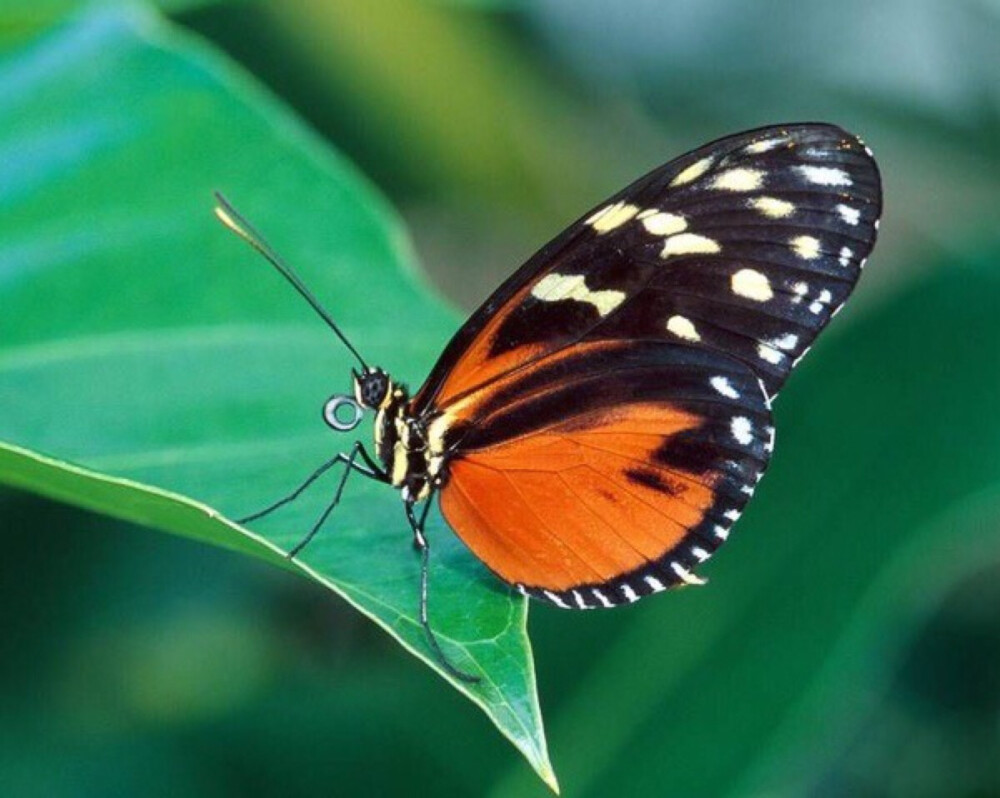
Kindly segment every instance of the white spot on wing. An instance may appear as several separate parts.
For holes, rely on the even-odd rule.
[[[752,423],[749,418],[743,416],[733,417],[730,428],[733,438],[739,443],[743,445],[750,445],[754,440]]]
[[[731,287],[735,294],[760,302],[767,301],[773,297],[773,292],[766,276],[755,270],[746,268],[738,271],[731,277]]]
[[[684,583],[694,585],[701,585],[706,584],[707,580],[698,576],[682,566],[679,562],[671,562],[671,568]]]
[[[701,338],[694,325],[690,320],[683,316],[675,315],[670,317],[666,326],[668,331],[681,338],[689,341],[698,342]]]
[[[710,556],[708,552],[704,549],[700,547],[692,547],[691,550],[692,555],[700,562],[706,561]]]
[[[713,162],[710,156],[697,161],[683,170],[671,181],[670,186],[676,186],[683,185],[694,181],[708,170]]]
[[[795,211],[795,205],[791,202],[773,197],[765,196],[753,197],[749,202],[750,206],[769,218],[784,218],[790,215]]]
[[[605,607],[609,608],[615,606],[598,588],[593,588],[591,591],[592,595]]]
[[[623,595],[631,604],[639,600],[639,596],[631,586],[627,583],[623,583],[621,587]]]
[[[848,267],[851,261],[853,254],[852,250],[848,247],[845,246],[841,248],[839,255],[839,262],[842,267]]]
[[[818,239],[812,236],[802,235],[795,238],[790,241],[791,246],[799,257],[806,260],[812,260],[818,257],[820,253],[820,243]]]
[[[714,533],[717,538],[724,541],[728,538],[729,534],[729,530],[723,526],[717,525],[714,528]]]
[[[664,212],[658,212],[654,210],[652,214],[646,215],[647,211],[640,214],[640,218],[645,229],[651,234],[664,236],[678,233],[686,229],[687,223],[685,219],[681,216]]]
[[[583,609],[589,609],[592,607],[586,603],[581,593],[577,590],[573,590],[572,595],[576,604],[578,608]]]
[[[844,204],[837,204],[836,209],[842,220],[848,225],[855,226],[859,224],[861,211]]]
[[[758,378],[758,384],[764,399],[765,405],[769,411],[772,405],[772,398],[769,393],[765,384],[762,379]]]
[[[720,245],[715,241],[707,237],[691,233],[682,233],[668,237],[665,241],[660,257],[665,258],[675,255],[698,254],[706,254],[717,253],[721,251]]]
[[[809,307],[810,312],[814,314],[820,314],[824,307],[829,305],[832,299],[832,295],[830,291],[825,289],[820,292],[818,299],[812,302]]]
[[[766,442],[764,447],[767,452],[772,453],[774,448],[776,428],[772,426],[765,427],[765,431],[768,435],[768,441]]]
[[[648,575],[643,578],[644,580],[655,593],[661,592],[666,589],[662,582],[652,575]]]
[[[757,349],[758,356],[763,360],[772,364],[777,365],[784,361],[785,355],[766,343],[759,343]]]
[[[594,306],[602,317],[606,315],[616,308],[625,300],[626,296],[624,292],[612,290],[588,290],[583,275],[564,275],[554,272],[544,276],[532,289],[531,295],[540,301],[555,302],[568,299],[588,303]]]
[[[744,192],[758,189],[763,184],[764,172],[760,170],[744,168],[736,168],[720,172],[711,182],[711,187],[715,189],[736,192]]]
[[[711,386],[721,395],[731,399],[737,399],[740,395],[725,376],[715,376],[710,379]]]
[[[797,345],[799,340],[797,334],[789,333],[768,342],[771,346],[787,351],[793,350]]]
[[[836,152],[824,146],[815,146],[813,147],[805,147],[800,150],[800,154],[807,158],[812,158],[818,160],[829,160]]]
[[[726,518],[732,521],[736,521],[740,517],[740,513],[737,509],[732,509],[725,512],[724,515]]]
[[[546,589],[543,593],[552,603],[561,608],[567,609],[571,609],[570,605],[563,601],[559,595]]]
[[[832,186],[851,186],[852,182],[849,175],[842,169],[831,167],[823,167],[811,165],[800,165],[794,167],[807,181],[817,185]]]

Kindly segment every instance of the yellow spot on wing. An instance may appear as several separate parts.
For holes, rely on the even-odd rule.
[[[637,206],[619,202],[602,209],[590,217],[586,222],[599,234],[608,232],[620,226],[635,216],[640,211]]]
[[[763,274],[753,269],[742,269],[733,274],[731,281],[732,291],[738,295],[760,302],[767,301],[773,297],[773,292],[767,277]]]
[[[784,218],[792,214],[796,208],[791,202],[768,196],[761,196],[750,199],[750,205],[764,215],[771,218]]]
[[[764,174],[761,170],[742,168],[737,168],[721,172],[712,181],[711,186],[715,189],[738,192],[750,191],[759,188],[763,182]]]
[[[712,163],[711,156],[700,159],[683,170],[671,181],[670,186],[676,186],[683,185],[692,182],[705,173],[710,167]]]
[[[746,147],[746,152],[753,154],[761,154],[784,144],[789,140],[783,137],[775,138],[765,139],[752,143]]]
[[[680,315],[674,315],[669,318],[666,326],[668,331],[683,339],[696,342],[702,340],[694,325],[688,318]]]
[[[678,255],[709,253],[716,253],[721,251],[720,245],[712,239],[692,233],[683,233],[666,238],[661,254],[662,258]]]
[[[534,287],[531,292],[532,296],[542,301],[553,302],[569,299],[588,303],[594,306],[601,316],[605,316],[620,305],[626,298],[625,292],[613,290],[592,290],[588,288],[582,275],[564,275],[554,272],[544,276]]]
[[[802,235],[792,239],[790,243],[798,256],[803,259],[812,260],[818,257],[820,253],[820,244],[819,240],[811,236]]]
[[[687,221],[681,216],[665,212],[658,212],[654,211],[651,215],[644,215],[648,212],[644,212],[640,215],[643,225],[648,232],[654,235],[671,235],[685,230],[687,226]]]

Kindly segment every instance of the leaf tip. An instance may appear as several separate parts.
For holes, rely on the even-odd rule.
[[[547,759],[535,770],[539,776],[550,789],[557,796],[561,794],[559,782],[554,770]]]

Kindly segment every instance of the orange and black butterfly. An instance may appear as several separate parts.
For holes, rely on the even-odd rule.
[[[862,141],[833,125],[792,124],[758,129],[715,141],[652,171],[572,224],[503,283],[455,334],[421,388],[412,396],[404,385],[365,361],[295,275],[221,197],[217,212],[222,220],[264,254],[314,307],[358,359],[352,395],[335,396],[326,404],[325,419],[337,430],[353,429],[365,408],[375,411],[373,453],[361,441],[320,468],[298,490],[247,521],[280,507],[337,462],[346,465],[333,503],[290,557],[311,539],[337,502],[348,475],[355,471],[398,488],[422,563],[420,613],[430,644],[453,676],[476,680],[444,659],[427,619],[427,544],[422,525],[435,496],[450,527],[498,577],[526,595],[568,609],[613,608],[678,585],[702,582],[695,570],[726,540],[768,465],[775,438],[770,404],[792,369],[849,296],[875,241],[881,206],[880,172]]]

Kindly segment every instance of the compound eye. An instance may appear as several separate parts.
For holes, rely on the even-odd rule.
[[[388,379],[382,372],[377,372],[368,376],[362,387],[362,398],[365,405],[376,409],[383,401],[388,390]]]
[[[324,421],[332,428],[339,431],[349,431],[357,427],[363,417],[364,409],[349,395],[337,395],[328,400],[324,406],[323,411]]]

